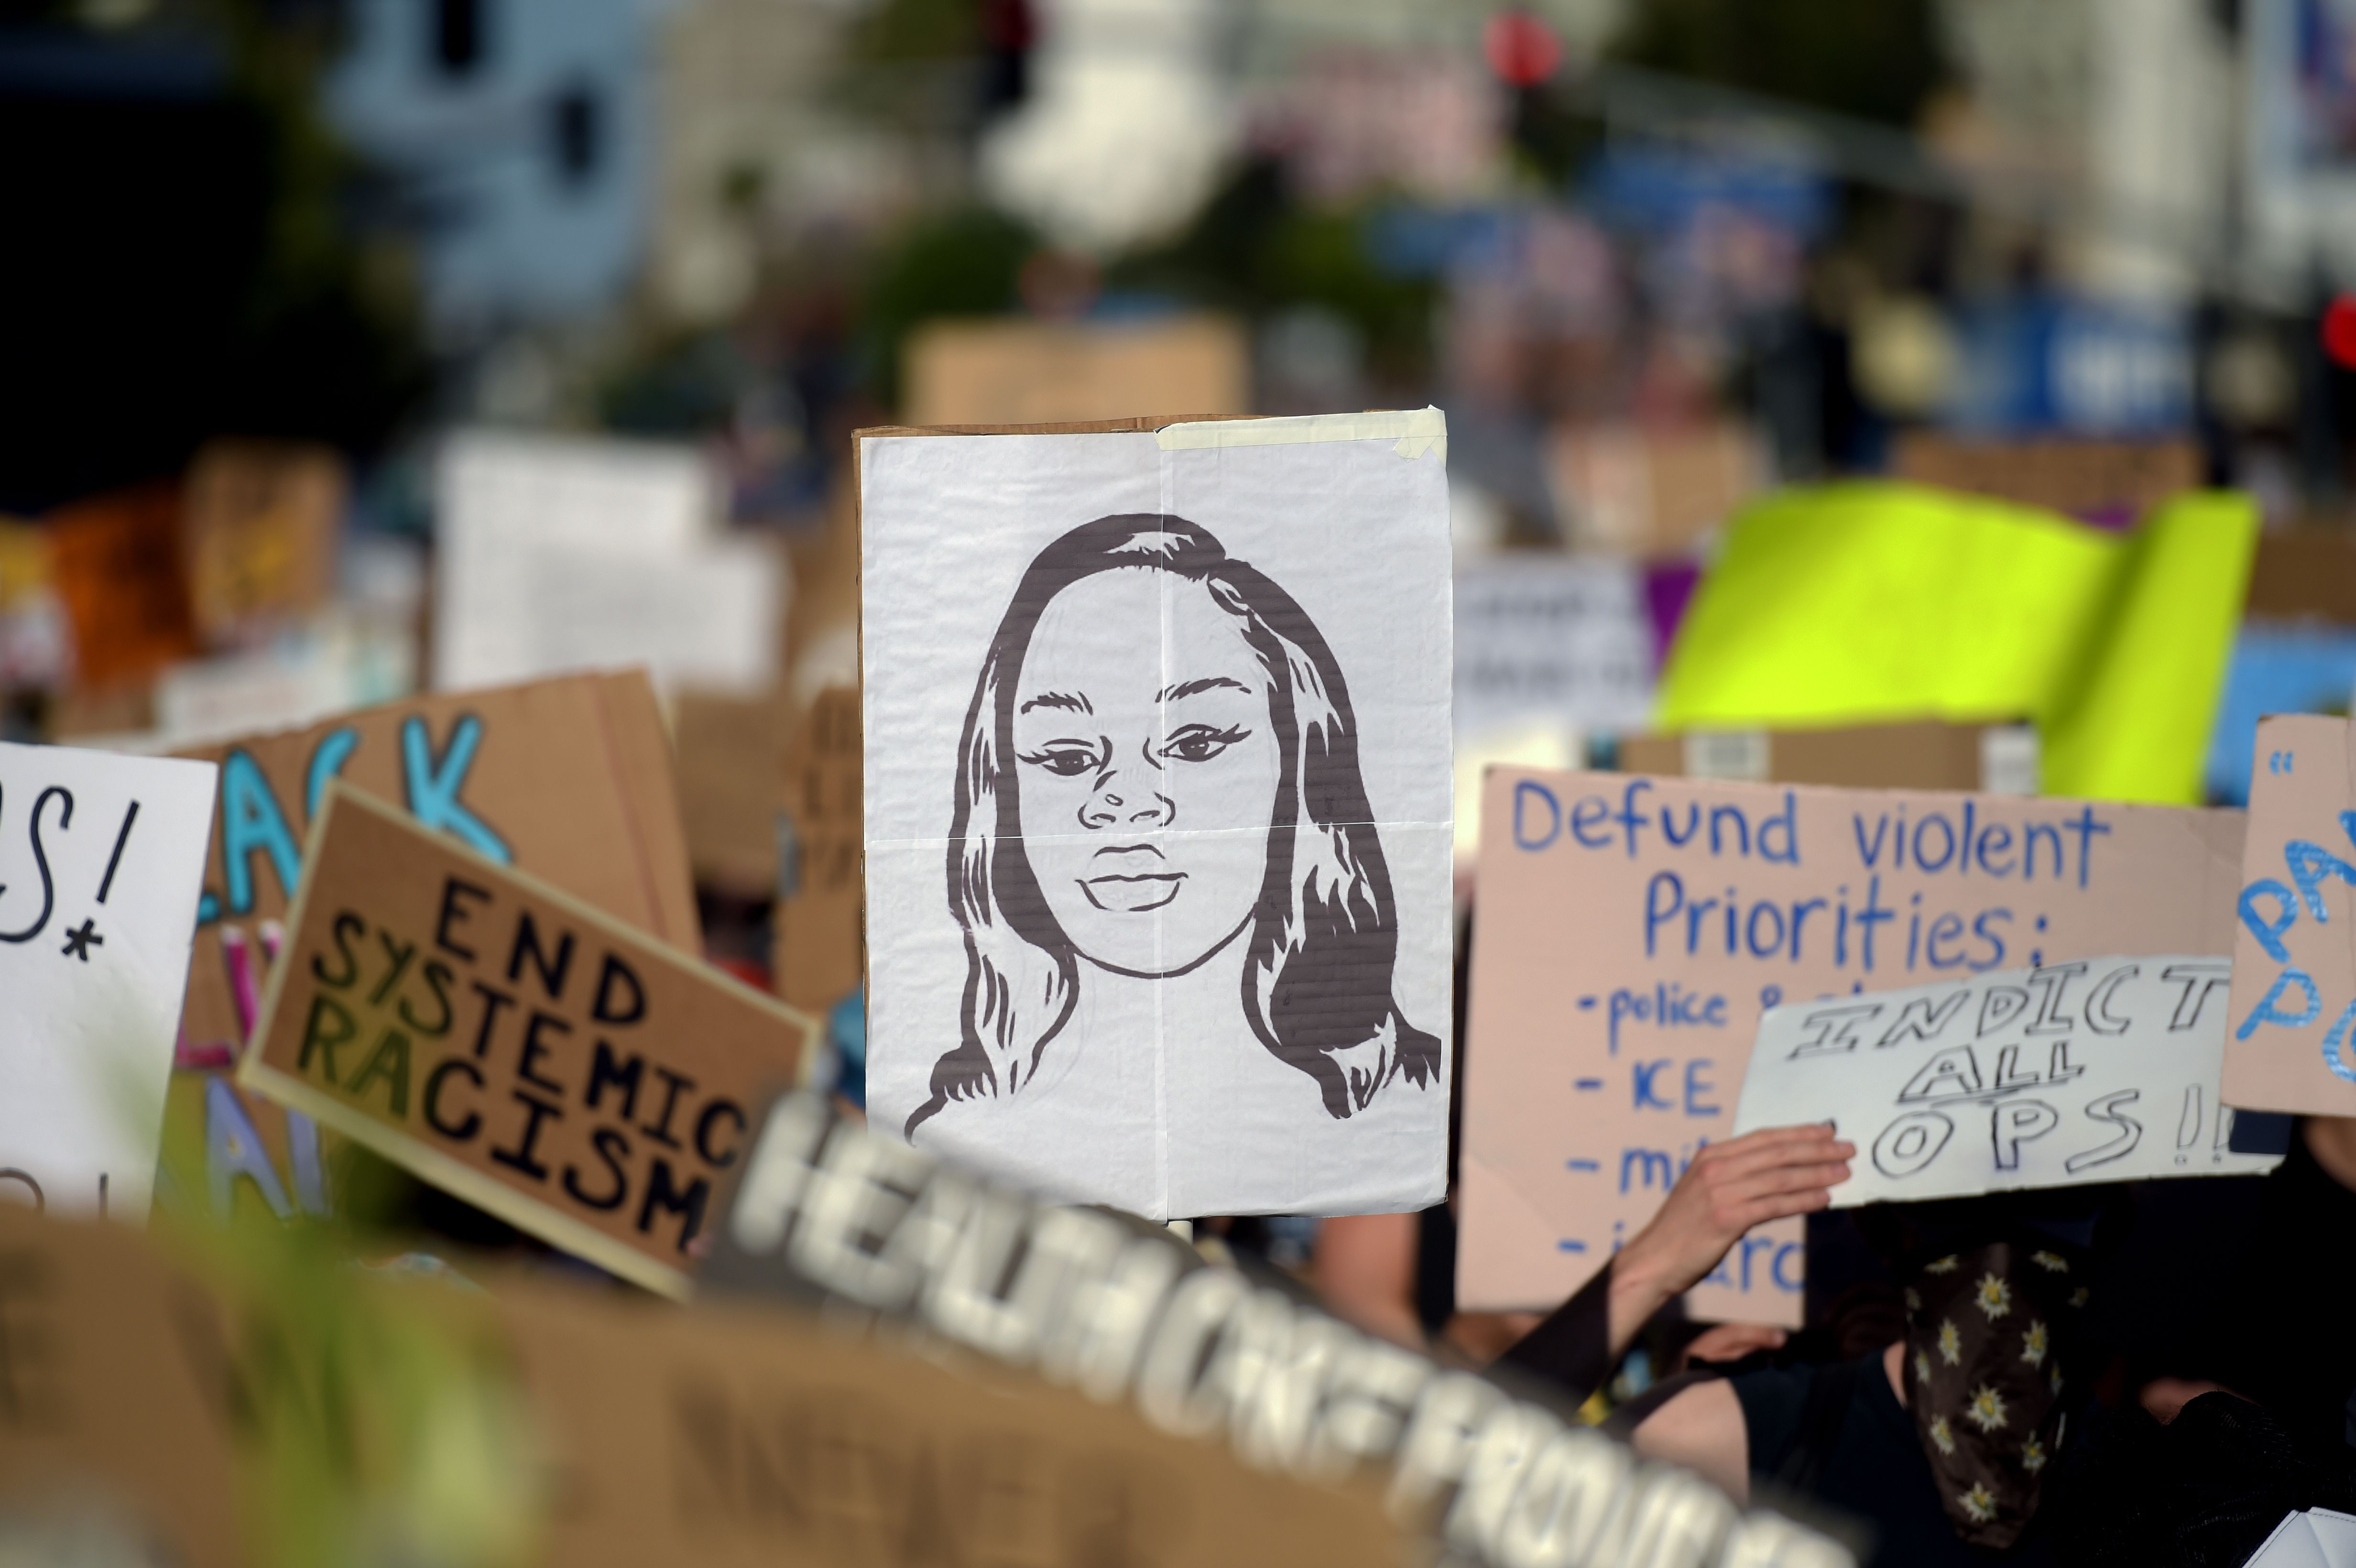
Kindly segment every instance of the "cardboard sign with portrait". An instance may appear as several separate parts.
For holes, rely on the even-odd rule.
[[[1647,1222],[1703,1143],[1729,1137],[1761,1013],[1777,1006],[2125,954],[2228,955],[2244,823],[2240,813],[1923,791],[1874,791],[1494,768],[1483,792],[1483,850],[1473,921],[1460,1186],[1459,1301],[1469,1309],[1550,1307],[1581,1285]],[[1688,1300],[1697,1317],[1797,1326],[1805,1271],[1801,1223],[1787,1220],[1748,1235]]]
[[[1143,1215],[1397,1211],[1437,1201],[1444,1187],[1450,1010],[1451,613],[1444,424],[1429,409],[1408,413],[993,433],[874,431],[861,436],[870,1110],[918,1143],[1072,1200],[1104,1202]]]

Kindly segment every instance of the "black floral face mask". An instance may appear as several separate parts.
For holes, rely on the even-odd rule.
[[[2013,1545],[2037,1510],[2042,1480],[2063,1438],[2064,1356],[2087,1298],[2083,1254],[2062,1243],[2001,1242],[1931,1260],[1907,1284],[1906,1384],[1911,1412],[1954,1532],[1967,1543],[1998,1550]]]

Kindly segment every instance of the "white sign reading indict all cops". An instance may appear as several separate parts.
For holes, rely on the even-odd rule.
[[[1830,1120],[1858,1149],[1849,1179],[1832,1189],[1834,1207],[2169,1176],[2248,1174],[2270,1169],[2278,1157],[2233,1154],[2228,1147],[2233,1113],[2219,1101],[2232,964],[2217,956],[2166,955],[2093,959],[1976,976],[1962,982],[1830,997],[1770,1009],[1760,1021],[1733,1131]]]
[[[0,742],[0,1199],[58,1211],[144,1219],[149,1205],[212,816],[217,769],[213,763]]]

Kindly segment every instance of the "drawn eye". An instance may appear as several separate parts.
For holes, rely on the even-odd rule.
[[[1173,734],[1161,750],[1164,758],[1197,763],[1210,760],[1248,736],[1249,731],[1240,728],[1218,730],[1206,725],[1196,724],[1183,727]]]
[[[1100,767],[1105,752],[1103,747],[1075,740],[1051,741],[1037,751],[1021,755],[1021,761],[1062,777],[1076,777]]]

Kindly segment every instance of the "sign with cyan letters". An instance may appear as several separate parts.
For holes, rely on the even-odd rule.
[[[2231,1151],[2233,1114],[2218,1098],[2233,965],[2222,957],[2179,955],[2075,960],[1908,988],[1783,1005],[1764,1014],[1750,1060],[1733,1127],[1736,1136],[1768,1127],[1831,1120],[1860,1150],[1848,1179],[1832,1189],[1833,1207],[1963,1196],[1999,1190],[2181,1176],[2259,1174],[2278,1159]]]
[[[1974,794],[1849,789],[1498,768],[1487,775],[1470,986],[1461,1168],[1460,1303],[1469,1309],[1550,1307],[1587,1281],[1648,1221],[1703,1144],[1730,1136],[1760,1014],[1780,1005],[2129,954],[2229,955],[2244,825],[2242,814]],[[1794,1218],[1746,1235],[1687,1302],[1698,1317],[1798,1326],[1804,1283],[1804,1229]]]
[[[578,901],[423,828],[407,815],[340,784],[330,785],[310,844],[308,870],[254,1039],[239,1065],[241,1085],[316,1121],[503,1220],[649,1289],[683,1296],[715,1181],[739,1157],[752,1106],[793,1074],[814,1033],[804,1016]]]
[[[2356,728],[2345,718],[2300,715],[2266,718],[2257,727],[2250,799],[2250,828],[2242,869],[2232,995],[2233,1027],[2225,1044],[2223,1090],[2227,1104],[2257,1110],[2343,1116],[2356,1112]]]

